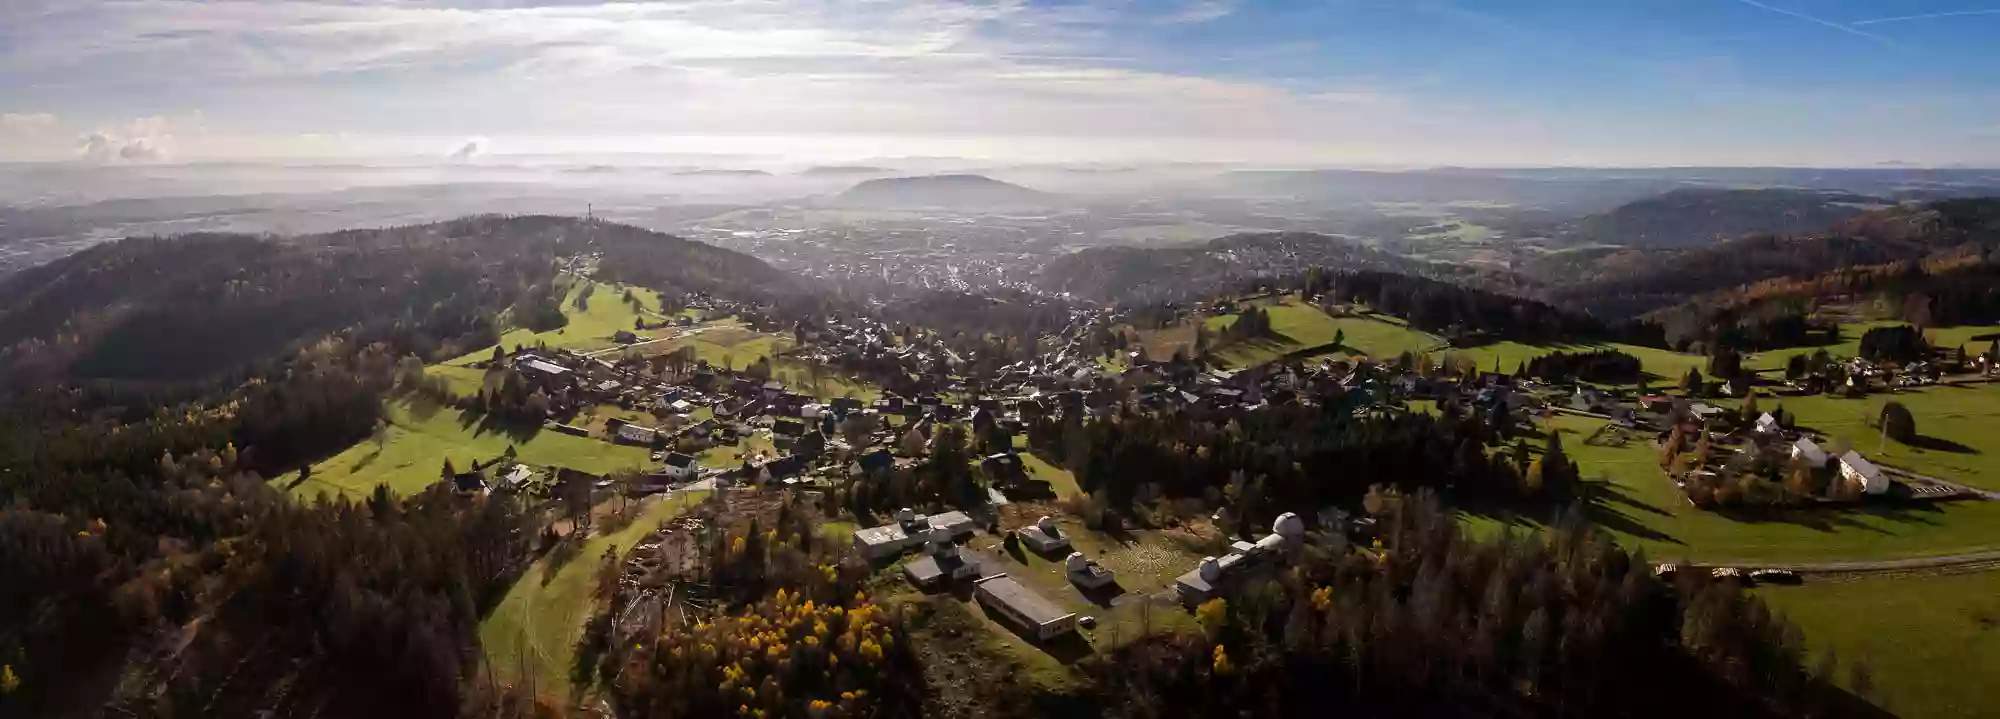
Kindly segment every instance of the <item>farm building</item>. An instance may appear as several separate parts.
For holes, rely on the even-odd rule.
[[[1839,458],[1841,476],[1845,479],[1851,480],[1859,484],[1863,493],[1871,495],[1883,494],[1888,490],[1890,482],[1877,467],[1856,452],[1850,450]]]
[[[1828,454],[1810,439],[1802,437],[1792,444],[1791,456],[1795,459],[1802,459],[1811,467],[1817,469],[1825,466],[1829,460]]]
[[[975,589],[975,596],[981,604],[1006,617],[1041,640],[1047,640],[1075,629],[1077,618],[1074,613],[1065,612],[1011,577],[1002,574],[980,580]]]

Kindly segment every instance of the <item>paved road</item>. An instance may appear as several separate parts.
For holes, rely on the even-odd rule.
[[[1976,497],[1988,500],[2000,500],[2000,492],[1989,491],[1933,476],[1921,474],[1897,467],[1881,464],[1877,462],[1877,467],[1887,474],[1904,476],[1927,481],[1951,487]]]
[[[1885,575],[1892,576],[1925,573],[1952,573],[1968,571],[1981,571],[2000,568],[2000,549],[1942,556],[1860,561],[1809,563],[1720,564],[1699,566],[1732,566],[1747,571],[1757,569],[1786,569],[1805,575]]]
[[[582,353],[585,357],[594,357],[617,352],[621,352],[627,348],[638,347],[657,343],[677,340],[687,336],[697,334],[707,329],[706,327],[693,327],[667,336],[645,340],[628,344]]]

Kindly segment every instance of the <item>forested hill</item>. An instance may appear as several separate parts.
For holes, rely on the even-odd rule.
[[[347,231],[286,239],[212,234],[130,239],[104,244],[0,282],[0,370],[18,382],[113,378],[151,383],[224,380],[256,363],[279,358],[288,350],[336,333],[359,343],[387,342],[398,352],[430,357],[490,345],[504,325],[560,325],[561,290],[555,287],[557,257],[601,251],[606,278],[639,282],[667,292],[705,292],[749,299],[770,298],[797,288],[796,279],[746,255],[636,228],[567,218],[485,216],[410,227]]]
[[[1682,188],[1571,221],[1557,233],[1571,242],[1611,244],[1635,247],[1679,248],[1706,245],[1756,232],[1789,234],[1820,231],[1888,202],[1884,200],[1846,193],[1788,189]]]
[[[2000,198],[1975,198],[1893,207],[1858,215],[1824,231],[1799,235],[1758,234],[1702,247],[1681,249],[1633,249],[1612,253],[1587,263],[1569,263],[1530,272],[1551,279],[1561,276],[1575,279],[1551,291],[1552,299],[1610,318],[1639,314],[1677,304],[1700,295],[1779,278],[1807,278],[1850,266],[1921,260],[1932,255],[2000,244]]]
[[[938,207],[967,209],[1028,207],[1044,205],[1053,200],[1053,196],[1039,191],[980,175],[956,174],[912,177],[878,178],[864,181],[837,196],[834,202],[844,206],[888,208]]]
[[[1252,278],[1294,275],[1316,266],[1344,270],[1374,270],[1413,274],[1433,270],[1426,264],[1361,244],[1349,239],[1308,232],[1272,232],[1229,235],[1195,246],[1155,248],[1111,247],[1090,248],[1055,259],[1041,270],[1038,283],[1046,289],[1096,300],[1166,301],[1202,297]]]

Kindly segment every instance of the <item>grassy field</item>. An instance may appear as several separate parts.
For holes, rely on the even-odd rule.
[[[1500,372],[1510,374],[1526,361],[1559,351],[1575,353],[1612,349],[1632,355],[1640,360],[1644,371],[1653,377],[1649,380],[1656,386],[1677,385],[1690,368],[1704,369],[1708,359],[1702,356],[1620,343],[1574,345],[1533,345],[1509,341],[1474,347],[1449,350],[1453,354],[1472,359],[1480,370],[1492,370],[1497,366]]]
[[[1766,351],[1745,358],[1745,366],[1750,368],[1781,370],[1792,355],[1809,355],[1823,349],[1835,357],[1849,357],[1858,355],[1860,340],[1867,330],[1878,327],[1897,326],[1907,323],[1895,321],[1841,323],[1842,342],[1832,345],[1800,347]],[[1926,339],[1933,347],[1954,348],[1962,345],[1970,352],[1977,353],[1987,349],[1995,337],[2000,335],[2000,326],[1982,325],[1957,326],[1925,330]]]
[[[439,480],[442,464],[448,457],[460,470],[502,454],[508,445],[515,446],[520,461],[531,465],[562,466],[597,473],[644,465],[648,454],[642,449],[541,430],[525,436],[461,422],[459,411],[433,404],[400,400],[388,404],[389,426],[381,444],[369,439],[314,465],[311,479],[291,489],[296,495],[308,497],[320,493],[361,497],[371,493],[376,485],[385,484],[398,493],[410,493]],[[288,475],[273,481],[287,482],[294,477]]]
[[[637,319],[643,317],[650,322],[658,322],[657,310],[661,305],[659,294],[651,289],[634,287],[630,289],[646,311],[637,310],[621,299],[622,290],[611,284],[592,282],[571,282],[561,309],[569,321],[564,327],[540,333],[517,328],[503,334],[499,344],[506,348],[544,344],[553,349],[595,350],[617,346],[611,337],[620,330],[631,331]],[[490,358],[493,348],[488,346],[427,367],[427,374],[445,378],[454,393],[472,395],[481,387],[484,372],[466,365]],[[595,286],[584,310],[576,307],[575,301],[586,286]],[[664,330],[646,330],[641,335],[652,336]]]
[[[774,362],[773,377],[783,382],[795,391],[806,392],[822,399],[830,399],[840,397],[853,397],[870,403],[882,396],[882,389],[870,383],[840,376],[832,370],[825,370],[815,381],[805,362],[787,359]]]
[[[574,649],[592,607],[591,597],[598,560],[609,547],[623,554],[665,520],[702,501],[704,492],[689,492],[652,500],[633,523],[615,533],[589,538],[576,557],[551,574],[547,558],[532,564],[502,600],[482,622],[478,633],[487,658],[502,681],[528,681],[530,675],[540,694],[564,697],[570,692],[569,670],[574,656]]]
[[[1019,453],[1025,471],[1032,478],[1048,482],[1052,491],[1057,498],[1065,498],[1073,494],[1080,494],[1081,490],[1072,473],[1068,470],[1052,465],[1030,452]]]
[[[1691,506],[1658,468],[1656,455],[1644,438],[1634,437],[1625,446],[1592,446],[1584,440],[1604,422],[1560,414],[1553,423],[1565,432],[1564,449],[1579,463],[1584,479],[1604,479],[1608,483],[1589,509],[1593,520],[1614,532],[1622,546],[1644,549],[1653,560],[1757,563],[1815,562],[1943,555],[1967,551],[2000,549],[2000,502],[1969,501],[1833,510],[1803,510],[1775,517],[1739,519]],[[1547,517],[1498,517],[1468,514],[1464,521],[1474,532],[1490,532],[1509,521],[1530,525]]]
[[[740,438],[736,445],[719,445],[698,453],[697,458],[704,467],[731,470],[738,469],[746,457],[753,457],[760,453],[769,453],[775,455],[774,445],[768,437],[752,433]]]
[[[1759,408],[1780,406],[1795,416],[1799,427],[1818,431],[1884,464],[1989,489],[2000,490],[2000,384],[1986,383],[1969,385],[1939,385],[1893,394],[1878,394],[1856,399],[1823,396],[1760,398]],[[1869,423],[1889,401],[1900,402],[1912,411],[1920,438],[1915,446],[1884,439]]]
[[[1993,681],[1993,667],[2000,667],[2000,572],[1944,576],[1880,578],[1838,583],[1810,583],[1798,586],[1767,586],[1754,591],[1803,630],[1808,648],[1807,665],[1812,667],[1823,647],[1832,647],[1840,663],[1833,676],[1837,684],[1851,688],[1848,664],[1864,660],[1872,675],[1876,701],[1895,714],[1913,719],[1992,716],[1999,687]]]
[[[1276,338],[1229,344],[1216,351],[1215,356],[1224,365],[1232,367],[1250,367],[1266,363],[1293,352],[1334,342],[1336,335],[1341,335],[1343,350],[1334,354],[1360,353],[1379,358],[1392,358],[1404,352],[1419,352],[1440,344],[1441,340],[1428,334],[1393,323],[1358,317],[1332,317],[1315,307],[1287,296],[1282,303],[1267,306]],[[1206,318],[1209,328],[1218,332],[1234,323],[1236,314]]]

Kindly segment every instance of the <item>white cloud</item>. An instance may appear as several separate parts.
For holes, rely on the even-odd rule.
[[[86,134],[78,139],[76,153],[86,159],[103,163],[141,163],[162,161],[170,158],[175,142],[174,122],[167,117],[154,116],[135,119],[118,129],[100,129]]]
[[[534,7],[455,7],[447,3],[232,2],[80,0],[49,7],[30,21],[35,30],[0,36],[0,82],[8,75],[58,78],[79,84],[141,88],[159,103],[206,92],[243,105],[220,121],[283,135],[348,130],[446,136],[464,133],[472,121],[492,134],[777,133],[921,133],[1011,135],[1212,135],[1236,125],[1260,134],[1307,125],[1268,114],[1311,105],[1272,85],[1143,71],[1129,54],[1105,52],[1107,35],[1130,23],[1188,23],[1215,20],[1234,10],[1234,2],[1197,0],[1142,10],[1120,0],[1094,0],[1052,8],[1011,0],[704,0]],[[251,92],[281,94],[285,101],[246,101]],[[216,87],[256,88],[225,95]]]

